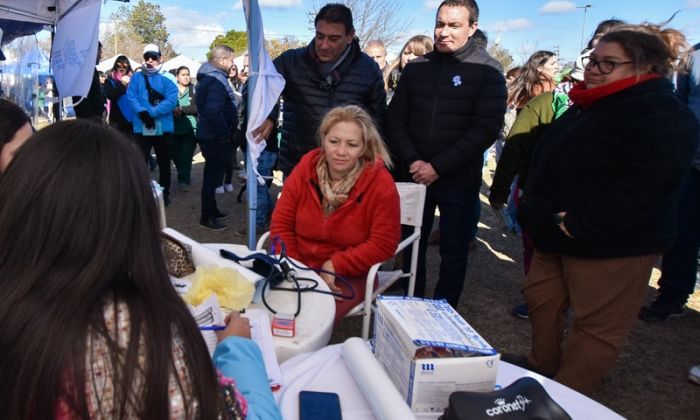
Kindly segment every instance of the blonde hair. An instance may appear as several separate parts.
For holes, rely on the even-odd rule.
[[[433,50],[433,41],[430,37],[423,35],[417,35],[412,37],[407,41],[399,52],[399,56],[389,65],[388,71],[384,74],[385,90],[389,89],[390,80],[392,71],[395,70],[404,71],[400,66],[401,62],[401,57],[404,51],[408,50],[418,57],[420,57]]]
[[[319,145],[322,148],[324,140],[331,128],[340,122],[353,122],[359,125],[362,131],[364,151],[363,150],[362,158],[373,163],[380,157],[387,168],[392,168],[393,166],[389,152],[376,127],[372,119],[368,113],[360,107],[355,105],[348,105],[334,108],[327,113],[320,125],[318,133]]]

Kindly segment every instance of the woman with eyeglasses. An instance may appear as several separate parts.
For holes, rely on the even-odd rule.
[[[580,392],[590,394],[614,365],[626,337],[642,305],[653,265],[674,240],[677,192],[690,167],[698,143],[698,124],[693,114],[675,96],[672,83],[665,77],[673,72],[675,56],[656,28],[649,25],[628,25],[605,34],[591,53],[584,71],[584,81],[574,85],[569,95],[573,104],[563,116],[554,121],[537,145],[519,212],[520,223],[532,236],[536,250],[523,288],[533,329],[532,346],[529,357],[519,362]],[[571,318],[565,335],[565,317],[570,310]]]
[[[132,124],[133,112],[126,96],[127,88],[133,74],[133,70],[127,57],[122,54],[116,58],[112,68],[107,75],[107,79],[104,85],[105,93],[110,102],[109,119],[109,125],[117,129],[131,139],[133,132]]]

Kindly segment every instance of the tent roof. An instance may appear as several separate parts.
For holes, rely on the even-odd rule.
[[[34,0],[30,1],[24,0],[4,0],[0,6],[0,19],[16,20],[16,21],[40,23],[47,24],[55,24],[61,16],[62,16],[78,3],[88,3],[102,0]]]
[[[172,69],[176,69],[181,66],[187,66],[194,77],[198,70],[201,65],[201,63],[191,58],[184,55],[179,55],[163,63],[162,70],[168,71]]]
[[[96,67],[98,71],[107,72],[112,68],[117,57],[124,54],[118,54],[111,57],[101,61]],[[131,66],[134,71],[141,66],[141,63],[127,56]]]

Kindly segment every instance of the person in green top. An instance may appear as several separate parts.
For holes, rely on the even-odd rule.
[[[574,81],[569,74],[564,74],[564,79],[554,90],[540,94],[529,100],[519,113],[506,139],[504,148],[498,162],[490,190],[489,201],[494,210],[501,210],[508,201],[513,181],[517,177],[516,191],[513,192],[514,203],[517,207],[520,196],[525,187],[530,168],[532,155],[538,141],[554,120],[560,117],[568,108],[570,104],[568,93]],[[528,273],[534,250],[534,245],[528,231],[522,230],[524,273]],[[528,315],[527,304],[518,304],[511,313],[517,317],[527,319]]]
[[[190,186],[191,178],[191,171],[193,154],[196,146],[195,133],[197,122],[196,118],[197,110],[195,99],[195,92],[191,82],[189,67],[182,66],[177,69],[176,75],[179,94],[178,95],[178,106],[173,110],[174,118],[174,131],[171,154],[172,158],[177,170],[178,183],[181,191],[186,192]]]

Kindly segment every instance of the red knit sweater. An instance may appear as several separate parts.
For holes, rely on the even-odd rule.
[[[286,246],[288,255],[313,268],[320,268],[326,260],[331,259],[337,274],[349,277],[365,275],[373,264],[389,259],[394,254],[400,238],[400,209],[399,198],[393,179],[379,159],[373,164],[366,164],[354,187],[350,191],[348,199],[328,217],[323,214],[317,176],[315,168],[322,150],[316,149],[305,155],[285,181],[281,196],[272,215],[271,234],[273,238],[278,235]]]

